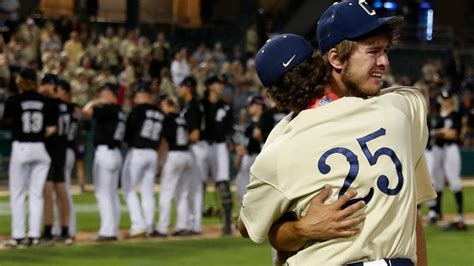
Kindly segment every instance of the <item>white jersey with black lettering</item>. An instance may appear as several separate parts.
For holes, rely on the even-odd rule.
[[[417,215],[416,204],[435,197],[429,178],[423,154],[426,145],[428,132],[426,124],[426,105],[421,93],[412,89],[400,89],[395,92],[369,99],[346,97],[317,108],[303,111],[292,120],[284,119],[276,128],[279,134],[271,134],[264,148],[251,169],[251,179],[242,203],[241,217],[252,240],[256,242],[264,242],[272,225],[286,212],[293,213],[298,219],[305,215],[311,199],[327,184],[333,188],[333,192],[327,203],[335,201],[351,188],[358,192],[358,197],[348,203],[353,203],[358,200],[364,200],[368,205],[363,211],[367,218],[364,223],[360,225],[361,233],[351,238],[339,238],[310,244],[287,261],[289,265],[341,265],[353,262],[368,261],[390,258],[407,258],[416,263],[416,239],[415,228]]]

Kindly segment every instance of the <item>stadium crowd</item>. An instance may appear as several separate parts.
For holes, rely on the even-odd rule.
[[[210,122],[211,118],[203,118],[204,126],[196,126],[201,135],[198,139],[186,138],[186,148],[168,146],[169,151],[188,150],[196,156],[192,146],[204,141],[210,152],[220,155],[218,145],[224,143],[225,150],[231,161],[218,162],[217,157],[213,163],[234,167],[236,172],[227,169],[223,175],[220,169],[211,174],[216,182],[216,188],[221,196],[223,213],[224,234],[231,233],[231,204],[229,200],[230,175],[237,173],[237,191],[240,198],[245,192],[245,185],[248,180],[248,170],[273,125],[285,114],[274,108],[257,76],[254,55],[264,41],[260,39],[255,25],[250,26],[243,37],[243,50],[238,45],[229,50],[220,43],[202,43],[195,47],[177,47],[168,41],[165,32],[157,32],[154,40],[142,35],[139,29],[116,28],[109,26],[102,32],[93,26],[73,18],[64,18],[58,21],[39,21],[29,18],[12,30],[7,38],[0,38],[0,92],[3,103],[10,96],[18,93],[16,78],[27,67],[33,69],[40,78],[43,85],[51,83],[50,78],[54,74],[54,85],[67,83],[71,93],[71,101],[86,112],[88,103],[102,97],[103,90],[111,91],[117,105],[126,113],[130,113],[137,104],[137,96],[141,91],[149,94],[158,111],[167,116],[174,113],[187,113],[189,102],[185,90],[190,89],[191,98],[202,99],[211,106],[218,104],[214,111],[222,109],[226,111],[222,116],[226,124],[220,125],[221,120]],[[465,65],[455,50],[449,62],[431,59],[422,66],[419,80],[414,81],[407,77],[395,74],[384,77],[385,86],[408,85],[426,86],[435,105],[442,91],[448,90],[456,95],[456,108],[462,117],[461,144],[465,147],[474,147],[474,69]],[[78,162],[76,175],[80,185],[84,188],[84,166],[83,157],[87,131],[91,130],[86,114],[80,118],[82,127],[75,139],[75,151]],[[161,229],[166,221],[155,228],[147,222],[145,227],[132,227],[129,232],[130,237],[146,234],[159,237],[168,235]],[[199,228],[184,227],[176,228],[175,235],[200,234]],[[102,235],[100,230],[97,240],[113,240],[117,238],[116,233]],[[174,185],[172,196],[178,201],[180,196]],[[222,127],[223,136],[211,136]],[[262,121],[269,113],[273,121]],[[180,214],[192,216],[187,210]],[[163,166],[162,157],[157,165]],[[222,115],[218,112],[212,114],[217,117]],[[202,116],[209,116],[204,109]],[[93,119],[97,120],[96,115],[90,115]],[[194,129],[188,126],[189,133]],[[216,143],[216,150],[211,149]]]

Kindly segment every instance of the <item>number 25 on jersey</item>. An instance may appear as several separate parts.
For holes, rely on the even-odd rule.
[[[385,175],[380,175],[377,179],[377,186],[380,191],[389,196],[393,196],[398,194],[403,186],[404,178],[402,171],[402,164],[395,152],[391,148],[385,147],[380,148],[373,153],[368,148],[367,143],[385,135],[386,131],[383,127],[376,131],[367,135],[357,139],[358,143],[361,148],[363,153],[371,166],[375,165],[381,156],[388,156],[392,161],[397,172],[398,182],[395,188],[389,188],[389,178]],[[359,172],[359,161],[357,155],[352,151],[343,147],[336,147],[325,152],[320,158],[318,162],[318,170],[323,174],[327,174],[331,171],[331,167],[325,161],[333,154],[340,154],[345,156],[350,166],[349,171],[345,179],[342,187],[338,194],[338,198],[342,197],[345,194],[357,177]],[[374,188],[371,187],[367,195],[361,198],[352,199],[343,206],[343,209],[363,199],[367,204],[372,199],[374,192]]]

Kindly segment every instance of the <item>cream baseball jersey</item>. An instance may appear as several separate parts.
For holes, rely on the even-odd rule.
[[[327,184],[332,186],[333,192],[328,202],[333,202],[351,187],[358,192],[357,198],[365,201],[367,205],[364,211],[367,218],[361,226],[361,234],[347,239],[337,239],[315,243],[306,247],[288,260],[288,265],[340,265],[351,262],[376,260],[386,258],[409,258],[416,262],[416,241],[415,228],[417,203],[435,197],[426,169],[423,152],[427,142],[428,132],[426,124],[426,106],[422,95],[418,91],[407,88],[401,88],[396,91],[382,96],[369,99],[346,97],[320,107],[303,111],[291,120],[287,117],[278,125],[251,169],[251,180],[242,203],[241,216],[251,239],[256,242],[263,242],[266,238],[271,225],[286,212],[292,212],[298,219],[304,215],[311,199]]]

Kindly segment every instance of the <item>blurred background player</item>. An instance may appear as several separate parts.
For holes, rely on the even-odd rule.
[[[261,116],[265,108],[265,102],[263,98],[259,96],[250,97],[248,108],[248,112],[250,116],[250,119],[244,131],[244,140],[236,146],[237,157],[236,160],[236,168],[239,169],[236,180],[237,194],[240,203],[242,200],[243,196],[246,192],[246,186],[248,185],[250,178],[250,168],[253,163],[260,152],[262,143],[259,133],[256,126],[259,122]]]
[[[43,95],[49,98],[51,109],[57,117],[57,132],[45,140],[46,148],[51,159],[51,162],[44,190],[44,230],[41,239],[42,244],[54,244],[54,239],[52,234],[52,230],[54,219],[54,199],[57,199],[59,219],[61,227],[60,238],[61,242],[68,244],[72,244],[72,240],[69,234],[69,229],[70,207],[67,190],[65,184],[65,168],[67,144],[67,138],[70,128],[74,107],[58,98],[56,85],[57,81],[57,76],[52,74],[45,74],[41,81],[41,85],[38,91]]]
[[[56,85],[58,98],[67,103],[73,109],[72,118],[69,130],[67,134],[67,143],[66,158],[64,170],[65,174],[65,187],[69,204],[69,237],[73,240],[76,233],[76,213],[73,201],[71,190],[71,186],[72,172],[74,167],[75,161],[75,142],[81,114],[81,110],[78,106],[71,103],[71,88],[69,83],[65,80],[59,79]],[[60,231],[56,230],[59,235]],[[53,230],[53,235],[55,230],[54,229]]]
[[[204,189],[203,180],[205,180],[206,175],[203,171],[204,166],[203,165],[204,161],[200,158],[206,157],[205,153],[207,152],[207,144],[201,141],[201,131],[204,127],[203,108],[196,96],[196,90],[197,80],[192,76],[187,76],[178,88],[178,93],[184,103],[181,113],[184,117],[187,124],[189,135],[189,143],[194,165],[192,174],[190,178],[189,203],[189,215],[190,219],[189,224],[191,234],[202,234],[202,218],[203,196]]]
[[[277,123],[285,117],[289,112],[287,109],[281,108],[276,106],[274,102],[270,100],[270,107],[265,110],[262,114],[259,121],[258,125],[256,127],[259,132],[257,134],[261,135],[261,140],[264,144],[266,140],[271,131]]]
[[[439,97],[440,107],[440,120],[438,126],[433,129],[434,133],[434,144],[432,148],[432,154],[433,166],[431,174],[433,179],[434,186],[437,193],[436,204],[430,208],[430,215],[431,223],[435,223],[437,219],[442,219],[442,214],[441,205],[444,186],[446,178],[452,191],[453,191],[457,208],[457,214],[453,222],[446,226],[445,230],[457,229],[458,230],[466,230],[466,226],[464,222],[463,197],[461,179],[461,157],[459,147],[459,136],[461,129],[461,117],[455,110],[454,96],[451,91],[444,90]]]
[[[220,197],[223,211],[222,220],[223,218],[223,231],[224,235],[230,235],[232,232],[231,224],[232,214],[232,195],[230,191],[229,156],[227,141],[231,136],[233,127],[233,112],[231,106],[222,100],[224,85],[223,81],[216,76],[212,76],[205,81],[206,86],[205,97],[202,101],[205,118],[205,127],[202,138],[208,142],[207,155],[204,159],[204,168],[205,178],[207,178],[207,174],[211,169],[211,175],[215,181],[215,185]]]
[[[182,236],[189,235],[189,216],[188,212],[189,198],[188,200],[189,187],[193,166],[192,157],[189,148],[187,123],[185,119],[179,112],[179,104],[175,98],[168,98],[161,102],[161,109],[166,115],[163,125],[162,140],[159,157],[163,165],[160,180],[159,207],[159,218],[155,231],[150,235],[154,237],[166,237],[168,234],[168,228],[170,221],[171,205],[174,198],[176,202],[177,214],[175,229],[172,236]]]
[[[165,115],[157,107],[147,84],[142,84],[136,88],[133,99],[134,106],[127,119],[124,142],[128,144],[129,149],[126,157],[122,172],[122,188],[129,211],[131,226],[128,237],[135,237],[152,233],[152,228],[155,211],[155,196],[154,187],[158,164],[158,148]],[[136,191],[136,186],[140,186],[141,202],[138,198]]]
[[[6,103],[3,118],[3,122],[11,129],[13,142],[9,168],[9,182],[10,206],[12,213],[11,225],[12,229],[11,239],[5,241],[4,245],[8,247],[20,247],[28,244],[35,245],[39,244],[44,202],[43,197],[43,191],[48,173],[51,160],[45,148],[45,137],[54,134],[57,129],[56,124],[57,117],[50,113],[48,104],[49,100],[37,92],[38,84],[36,72],[32,69],[22,69],[15,82],[20,93],[9,98]],[[27,191],[29,196],[29,230],[27,239],[25,222],[26,218],[25,199]]]
[[[86,118],[93,118],[95,123],[94,128],[94,140],[95,152],[93,166],[93,174],[95,189],[95,194],[99,208],[100,220],[100,228],[95,240],[99,241],[118,240],[120,217],[120,204],[118,194],[118,188],[119,176],[122,163],[122,156],[120,151],[121,143],[124,137],[125,129],[125,115],[122,111],[121,107],[117,104],[117,96],[118,90],[117,85],[110,83],[106,83],[102,87],[98,98],[87,103],[83,109],[83,113]]]

